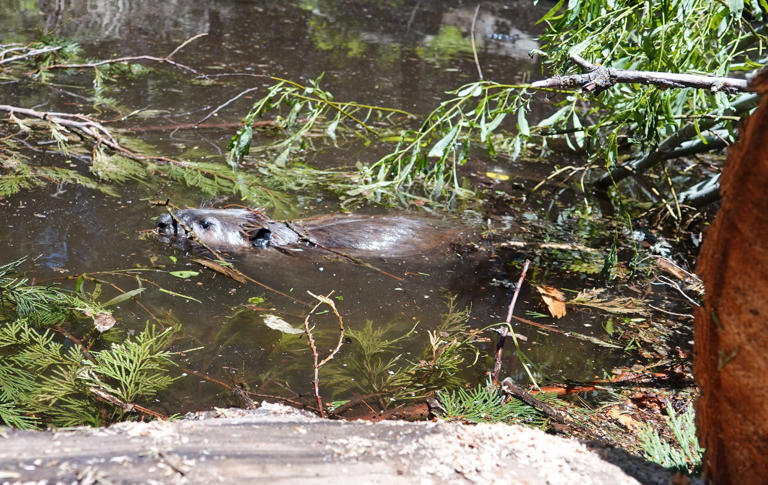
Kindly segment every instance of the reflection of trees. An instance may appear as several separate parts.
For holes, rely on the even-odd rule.
[[[318,0],[312,13],[316,21],[310,23],[317,47],[324,50],[330,49],[329,41],[335,41],[333,46],[350,48],[350,44],[363,40],[368,44],[384,45],[404,42],[412,45],[431,44],[434,39],[445,39],[447,32],[456,32],[454,41],[440,42],[430,47],[440,49],[443,45],[448,54],[464,51],[470,51],[469,38],[475,7],[463,7],[461,2],[453,1],[441,2],[431,1],[405,2],[412,4],[411,8],[401,5],[394,7],[378,2],[358,1],[355,9],[337,0]],[[502,3],[484,2],[476,20],[475,31],[476,41],[479,47],[490,53],[515,57],[526,57],[529,50],[539,47],[535,40],[534,24],[545,11],[531,7],[528,2],[521,0]]]
[[[100,40],[128,39],[144,33],[161,40],[175,40],[202,32],[207,32],[209,28],[209,10],[214,2],[218,8],[221,3],[210,0],[164,0],[160,2],[152,2],[137,0],[38,0],[39,9],[44,13],[46,30],[59,36],[83,40],[89,39]]]

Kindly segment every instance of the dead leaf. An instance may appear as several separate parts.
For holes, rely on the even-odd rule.
[[[555,288],[550,286],[541,285],[536,287],[546,305],[551,315],[556,318],[561,318],[566,315],[566,311],[565,298],[562,292]]]
[[[283,319],[275,315],[269,314],[264,316],[264,321],[267,326],[272,329],[277,330],[284,333],[291,334],[299,334],[304,333],[304,330],[292,326],[287,322]]]
[[[631,431],[637,432],[641,430],[643,426],[643,424],[635,419],[631,416],[627,414],[622,414],[618,406],[613,406],[607,410],[607,415],[611,418],[619,422],[623,426]]]
[[[101,311],[94,315],[90,315],[93,319],[96,330],[102,333],[112,328],[116,324],[116,320],[110,313]]]

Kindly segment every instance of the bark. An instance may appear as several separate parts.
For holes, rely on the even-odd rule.
[[[695,337],[695,373],[702,395],[697,404],[697,424],[700,442],[706,449],[704,467],[707,478],[719,484],[763,484],[768,476],[768,359],[768,193],[768,98],[768,71],[764,70],[751,85],[763,96],[759,109],[743,124],[739,142],[729,149],[728,160],[721,181],[722,207],[706,236],[697,269],[705,284],[704,306],[696,310]]]

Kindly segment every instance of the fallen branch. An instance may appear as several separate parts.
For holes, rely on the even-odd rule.
[[[566,417],[561,413],[542,401],[534,397],[526,390],[514,383],[514,382],[510,377],[506,377],[501,384],[501,388],[502,392],[518,399],[533,407],[552,419],[557,422],[565,424],[567,421]]]
[[[31,57],[42,54],[53,52],[60,50],[63,46],[49,46],[37,49],[33,49],[23,54],[21,54],[5,59],[0,60],[0,65],[9,63]],[[22,48],[16,49],[10,49],[4,52],[3,54],[12,50],[21,50]]]
[[[163,57],[150,56],[146,55],[136,56],[130,56],[105,60],[90,63],[70,64],[55,64],[44,68],[43,70],[62,69],[89,68],[93,68],[105,65],[126,62],[139,61],[143,60],[169,64],[181,70],[187,71],[199,75],[198,71],[190,67],[172,60],[172,57],[181,49],[191,42],[201,37],[208,35],[207,33],[200,33],[186,40],[167,55]]]
[[[122,409],[127,413],[135,411],[162,420],[166,420],[169,418],[162,414],[134,403],[126,403],[115,396],[97,387],[93,386],[89,387],[89,391],[101,400],[108,402]]]
[[[532,88],[571,88],[578,87],[593,94],[597,94],[619,83],[631,83],[655,85],[665,88],[683,88],[688,87],[702,89],[707,89],[713,92],[723,91],[731,94],[748,90],[748,80],[724,77],[649,71],[641,71],[610,68],[593,64],[573,52],[570,57],[575,63],[588,71],[587,73],[568,76],[557,76],[532,83]]]

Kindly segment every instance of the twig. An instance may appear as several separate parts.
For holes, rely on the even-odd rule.
[[[250,88],[241,92],[235,96],[231,98],[224,103],[220,105],[195,124],[195,126],[199,125],[214,115],[219,111],[239,98],[248,93],[260,89],[258,88]]]
[[[484,78],[479,61],[476,48],[475,37],[475,32],[476,20],[481,6],[479,2],[475,10],[472,20],[470,33],[471,43],[475,64],[478,72],[479,79],[483,80]]]
[[[53,325],[51,328],[55,331],[62,334],[68,339],[77,345],[83,353],[85,357],[92,361],[95,361],[90,353],[90,349],[79,339],[73,335],[68,331],[64,328],[59,325]]]
[[[506,247],[517,248],[532,248],[541,249],[566,250],[593,253],[597,253],[601,250],[574,243],[556,243],[552,242],[548,243],[542,243],[522,241],[514,241],[510,240],[499,243],[497,247],[502,248]]]
[[[63,46],[48,46],[43,48],[31,50],[24,54],[20,54],[6,59],[0,60],[0,65],[23,59],[41,54],[50,52],[54,52],[61,49]]]
[[[505,325],[501,327],[499,339],[496,349],[496,352],[494,364],[491,376],[492,383],[497,386],[499,383],[498,378],[501,368],[502,362],[501,360],[504,343],[509,331],[511,319],[518,296],[530,264],[530,261],[526,259],[515,289],[514,293],[509,305]]]
[[[145,55],[137,56],[129,56],[99,61],[98,62],[75,64],[55,64],[47,67],[43,70],[58,69],[93,68],[104,65],[124,62],[146,60],[161,63],[166,63],[183,70],[196,74],[200,74],[197,70],[185,65],[172,60],[171,58],[182,48],[191,42],[199,38],[207,35],[207,33],[202,33],[196,35],[185,41],[177,47],[170,53],[166,56],[162,57],[158,57]]]
[[[542,401],[534,397],[526,390],[514,383],[514,382],[510,377],[506,377],[501,384],[501,388],[504,393],[514,396],[522,401],[538,410],[555,421],[565,424],[568,420],[561,413]]]
[[[573,61],[588,72],[584,74],[565,76],[557,76],[532,83],[532,88],[567,87],[571,88],[578,87],[595,95],[619,83],[634,83],[656,85],[666,88],[678,88],[689,87],[701,89],[707,89],[713,92],[722,91],[729,93],[746,92],[748,88],[748,81],[744,79],[701,75],[646,71],[628,70],[609,68],[593,64],[573,52],[570,56]]]
[[[343,320],[330,297],[333,293],[333,290],[326,296],[319,296],[307,291],[311,296],[319,301],[308,313],[304,321],[304,326],[313,358],[313,387],[320,416],[324,418],[326,417],[321,397],[319,391],[319,369],[334,357],[342,346],[345,332]],[[339,321],[339,338],[336,347],[330,352],[328,356],[319,362],[319,357],[315,343],[309,324],[309,319],[314,312],[322,304],[329,305]]]
[[[107,392],[97,387],[93,386],[89,387],[89,391],[101,399],[121,408],[126,412],[131,412],[136,411],[162,420],[166,420],[169,418],[162,414],[134,403],[127,403]]]

